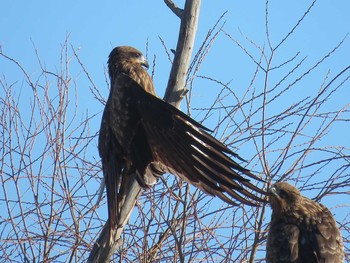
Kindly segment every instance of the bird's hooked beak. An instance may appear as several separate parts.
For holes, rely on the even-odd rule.
[[[141,56],[139,59],[140,64],[146,68],[147,70],[149,68],[149,64],[147,60],[146,60],[144,56]]]
[[[273,196],[272,195],[277,197],[278,195],[279,197],[279,189],[275,186],[273,184],[273,187],[272,185],[268,191],[269,196]]]

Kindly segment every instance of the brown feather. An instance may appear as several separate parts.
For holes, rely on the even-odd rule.
[[[341,235],[336,223],[330,211],[324,206],[301,195],[297,189],[289,184],[281,181],[270,188],[271,195],[269,201],[273,210],[267,244],[267,263],[274,263],[342,263],[344,259],[344,249]]]

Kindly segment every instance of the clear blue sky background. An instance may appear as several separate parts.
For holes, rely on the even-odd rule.
[[[157,68],[154,79],[158,93],[161,97],[165,89],[170,67],[170,64],[158,37],[162,37],[168,48],[175,48],[180,20],[164,5],[163,1],[79,1],[3,1],[0,16],[0,44],[3,52],[21,62],[29,73],[34,74],[38,67],[34,51],[33,42],[48,69],[54,72],[58,70],[60,51],[67,35],[75,48],[80,48],[79,54],[96,85],[102,90],[105,85],[103,71],[109,52],[116,45],[133,45],[145,53],[145,42],[149,40],[149,57],[157,56]],[[305,19],[292,38],[277,55],[282,61],[289,58],[299,51],[302,57],[307,56],[311,65],[334,47],[349,32],[350,18],[348,14],[350,1],[344,0],[335,2],[319,1],[312,10],[311,14]],[[208,31],[225,11],[228,11],[224,30],[240,41],[245,45],[250,46],[240,35],[239,31],[261,46],[266,45],[265,28],[265,1],[227,1],[219,0],[214,2],[203,1],[201,11],[195,50],[202,42]],[[200,73],[224,81],[236,80],[238,88],[248,84],[252,73],[248,68],[251,63],[239,48],[230,40],[222,34],[217,40],[202,67]],[[308,5],[303,1],[270,1],[269,11],[270,35],[274,45],[295,25],[305,11]],[[346,40],[343,46],[326,66],[323,73],[330,68],[334,73],[348,63],[350,54],[350,40]],[[7,62],[2,59],[0,63],[1,72],[6,75],[9,81],[15,81],[17,72],[8,67]],[[206,90],[198,87],[193,95],[200,97],[202,101],[206,99]],[[82,93],[86,87],[82,82],[77,91]],[[183,6],[183,1],[178,1],[179,6]]]
[[[149,44],[148,56],[152,62],[154,54],[158,57],[154,79],[157,91],[160,96],[164,95],[170,68],[170,64],[159,37],[163,39],[168,48],[175,49],[180,21],[166,6],[162,0],[96,1],[26,1],[10,0],[1,2],[0,19],[0,44],[2,52],[20,62],[29,74],[35,76],[39,68],[33,45],[38,49],[41,60],[51,72],[58,72],[61,48],[68,34],[70,42],[79,52],[80,57],[93,80],[107,99],[108,94],[104,73],[108,55],[112,48],[119,45],[131,45],[145,52],[147,40]],[[279,52],[275,63],[289,59],[297,52],[301,51],[301,57],[307,57],[306,67],[312,65],[337,45],[350,31],[350,0],[326,1],[319,0],[315,5],[308,16]],[[265,1],[247,0],[248,1],[226,0],[207,1],[203,0],[201,10],[195,48],[195,52],[206,36],[208,31],[226,10],[224,30],[250,49],[256,55],[260,54],[244,39],[240,32],[261,46],[267,45],[265,30]],[[233,80],[233,86],[238,89],[249,85],[255,67],[244,53],[225,35],[221,34],[216,41],[206,59],[199,73],[226,82]],[[311,1],[282,1],[274,0],[269,2],[269,14],[270,34],[273,46],[282,39],[303,15]],[[313,88],[314,83],[318,89],[329,69],[333,75],[350,64],[350,37],[348,37],[340,48],[317,72],[316,76],[304,83],[305,92]],[[102,112],[102,105],[93,100],[86,100],[89,83],[85,83],[77,77],[79,101],[82,113],[88,107],[91,114]],[[194,105],[209,105],[215,96],[210,89],[198,80],[194,93]],[[5,75],[8,82],[20,81],[18,70],[0,56],[0,74]],[[334,140],[335,144],[350,147],[349,124],[346,129],[338,129]],[[350,87],[347,83],[343,95],[338,97],[336,103],[345,103],[350,100]],[[79,75],[80,67],[72,67],[72,75]],[[99,120],[91,129],[96,132],[99,127]],[[178,6],[183,6],[183,1],[177,1]],[[0,97],[4,91],[0,90]],[[97,149],[93,155],[97,156]]]
[[[39,51],[41,57],[49,69],[57,65],[61,46],[65,39],[66,35],[70,33],[70,40],[74,47],[81,47],[80,54],[87,68],[99,87],[104,85],[103,77],[101,71],[106,62],[108,54],[113,47],[119,45],[132,45],[145,52],[145,42],[149,41],[149,55],[157,54],[158,62],[160,66],[159,73],[155,79],[157,85],[158,93],[163,94],[170,66],[158,38],[160,36],[170,48],[175,48],[179,24],[179,19],[172,14],[162,1],[79,1],[2,1],[2,7],[0,13],[0,42],[3,52],[19,60],[30,72],[36,69],[32,40]],[[298,51],[312,59],[316,59],[329,50],[349,32],[350,18],[348,12],[350,5],[348,0],[334,2],[326,1],[319,1],[313,9],[311,14],[297,31],[293,42],[281,57],[283,58]],[[219,0],[214,2],[210,1],[203,1],[200,16],[196,47],[201,43],[210,28],[223,13],[227,10],[225,30],[235,37],[240,38],[239,29],[247,36],[260,45],[266,44],[265,33],[265,1],[227,1]],[[243,53],[225,37],[221,36],[209,56],[204,68],[205,72],[211,72],[211,76],[219,79],[228,80],[239,77],[235,74],[235,68],[240,68],[240,57]],[[272,41],[279,40],[282,35],[286,34],[306,10],[307,4],[312,1],[270,1],[270,20]],[[347,40],[333,65],[343,66],[349,60],[350,48],[350,41]],[[5,71],[3,63],[1,59],[0,64],[1,71]],[[184,1],[178,1],[181,7]]]

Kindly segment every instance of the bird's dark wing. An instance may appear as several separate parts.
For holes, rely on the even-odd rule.
[[[99,136],[99,152],[101,157],[106,188],[109,218],[111,230],[115,228],[119,219],[121,209],[130,188],[131,178],[134,174],[142,187],[153,184],[162,173],[156,164],[151,163],[153,159],[151,150],[148,144],[145,132],[141,124],[139,115],[129,92],[131,88],[135,83],[132,79],[122,74],[117,74],[114,79],[108,99],[103,114]]]
[[[173,106],[150,94],[144,91],[137,83],[132,81],[127,75],[121,75],[120,78],[125,78],[124,82],[130,81],[134,83],[129,86],[128,96],[131,96],[130,101],[134,102],[136,108],[139,114],[141,125],[146,134],[147,140],[152,152],[154,163],[159,163],[166,166],[170,172],[181,177],[202,190],[211,195],[219,197],[225,201],[235,205],[232,198],[249,205],[255,205],[257,201],[265,201],[251,192],[266,194],[265,192],[241,176],[239,172],[255,180],[260,180],[246,169],[242,167],[228,156],[228,154],[240,159],[238,155],[234,153],[220,142],[206,132],[209,130]]]
[[[326,207],[321,204],[319,204],[320,209],[323,211],[319,213],[319,218],[314,219],[318,221],[313,230],[313,248],[317,257],[317,258],[325,260],[324,262],[333,262],[337,263],[343,261],[343,255],[344,255],[342,238],[340,232],[338,228],[335,220],[330,211]]]
[[[270,224],[270,229],[268,238],[267,249],[267,262],[272,263],[290,263],[292,262],[297,263],[299,259],[299,241],[300,233],[299,229],[296,225],[281,223]]]
[[[298,218],[297,220],[288,218],[272,220],[269,233],[267,247],[267,263],[285,263],[289,262],[296,263],[301,263],[305,262],[312,263],[328,262],[337,263],[342,263],[344,254],[341,236],[333,217],[328,209],[321,205],[308,199],[301,199],[300,207],[293,210],[293,218]],[[291,220],[294,221],[294,224],[285,223]],[[309,214],[304,214],[309,208]]]
[[[267,263],[281,262],[302,263],[325,263],[329,262],[336,263],[343,263],[344,257],[344,248],[341,235],[336,222],[327,207],[308,198],[303,196],[295,187],[285,182],[278,182],[269,189],[270,195],[269,201],[273,210],[267,242]]]
[[[116,140],[111,129],[109,121],[110,119],[110,114],[108,101],[103,114],[101,126],[99,134],[99,151],[102,161],[103,171],[105,182],[107,195],[108,209],[110,224],[113,229],[116,225],[117,219],[117,196],[119,183],[122,177],[123,161],[120,154],[120,146]]]

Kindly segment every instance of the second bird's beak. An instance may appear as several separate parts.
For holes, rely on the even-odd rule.
[[[140,60],[140,64],[146,68],[147,70],[149,68],[149,64],[147,60],[142,56],[141,56]]]
[[[269,190],[268,191],[269,196],[275,195],[273,196],[278,196],[279,192],[278,194],[278,190],[275,186],[271,186]]]

